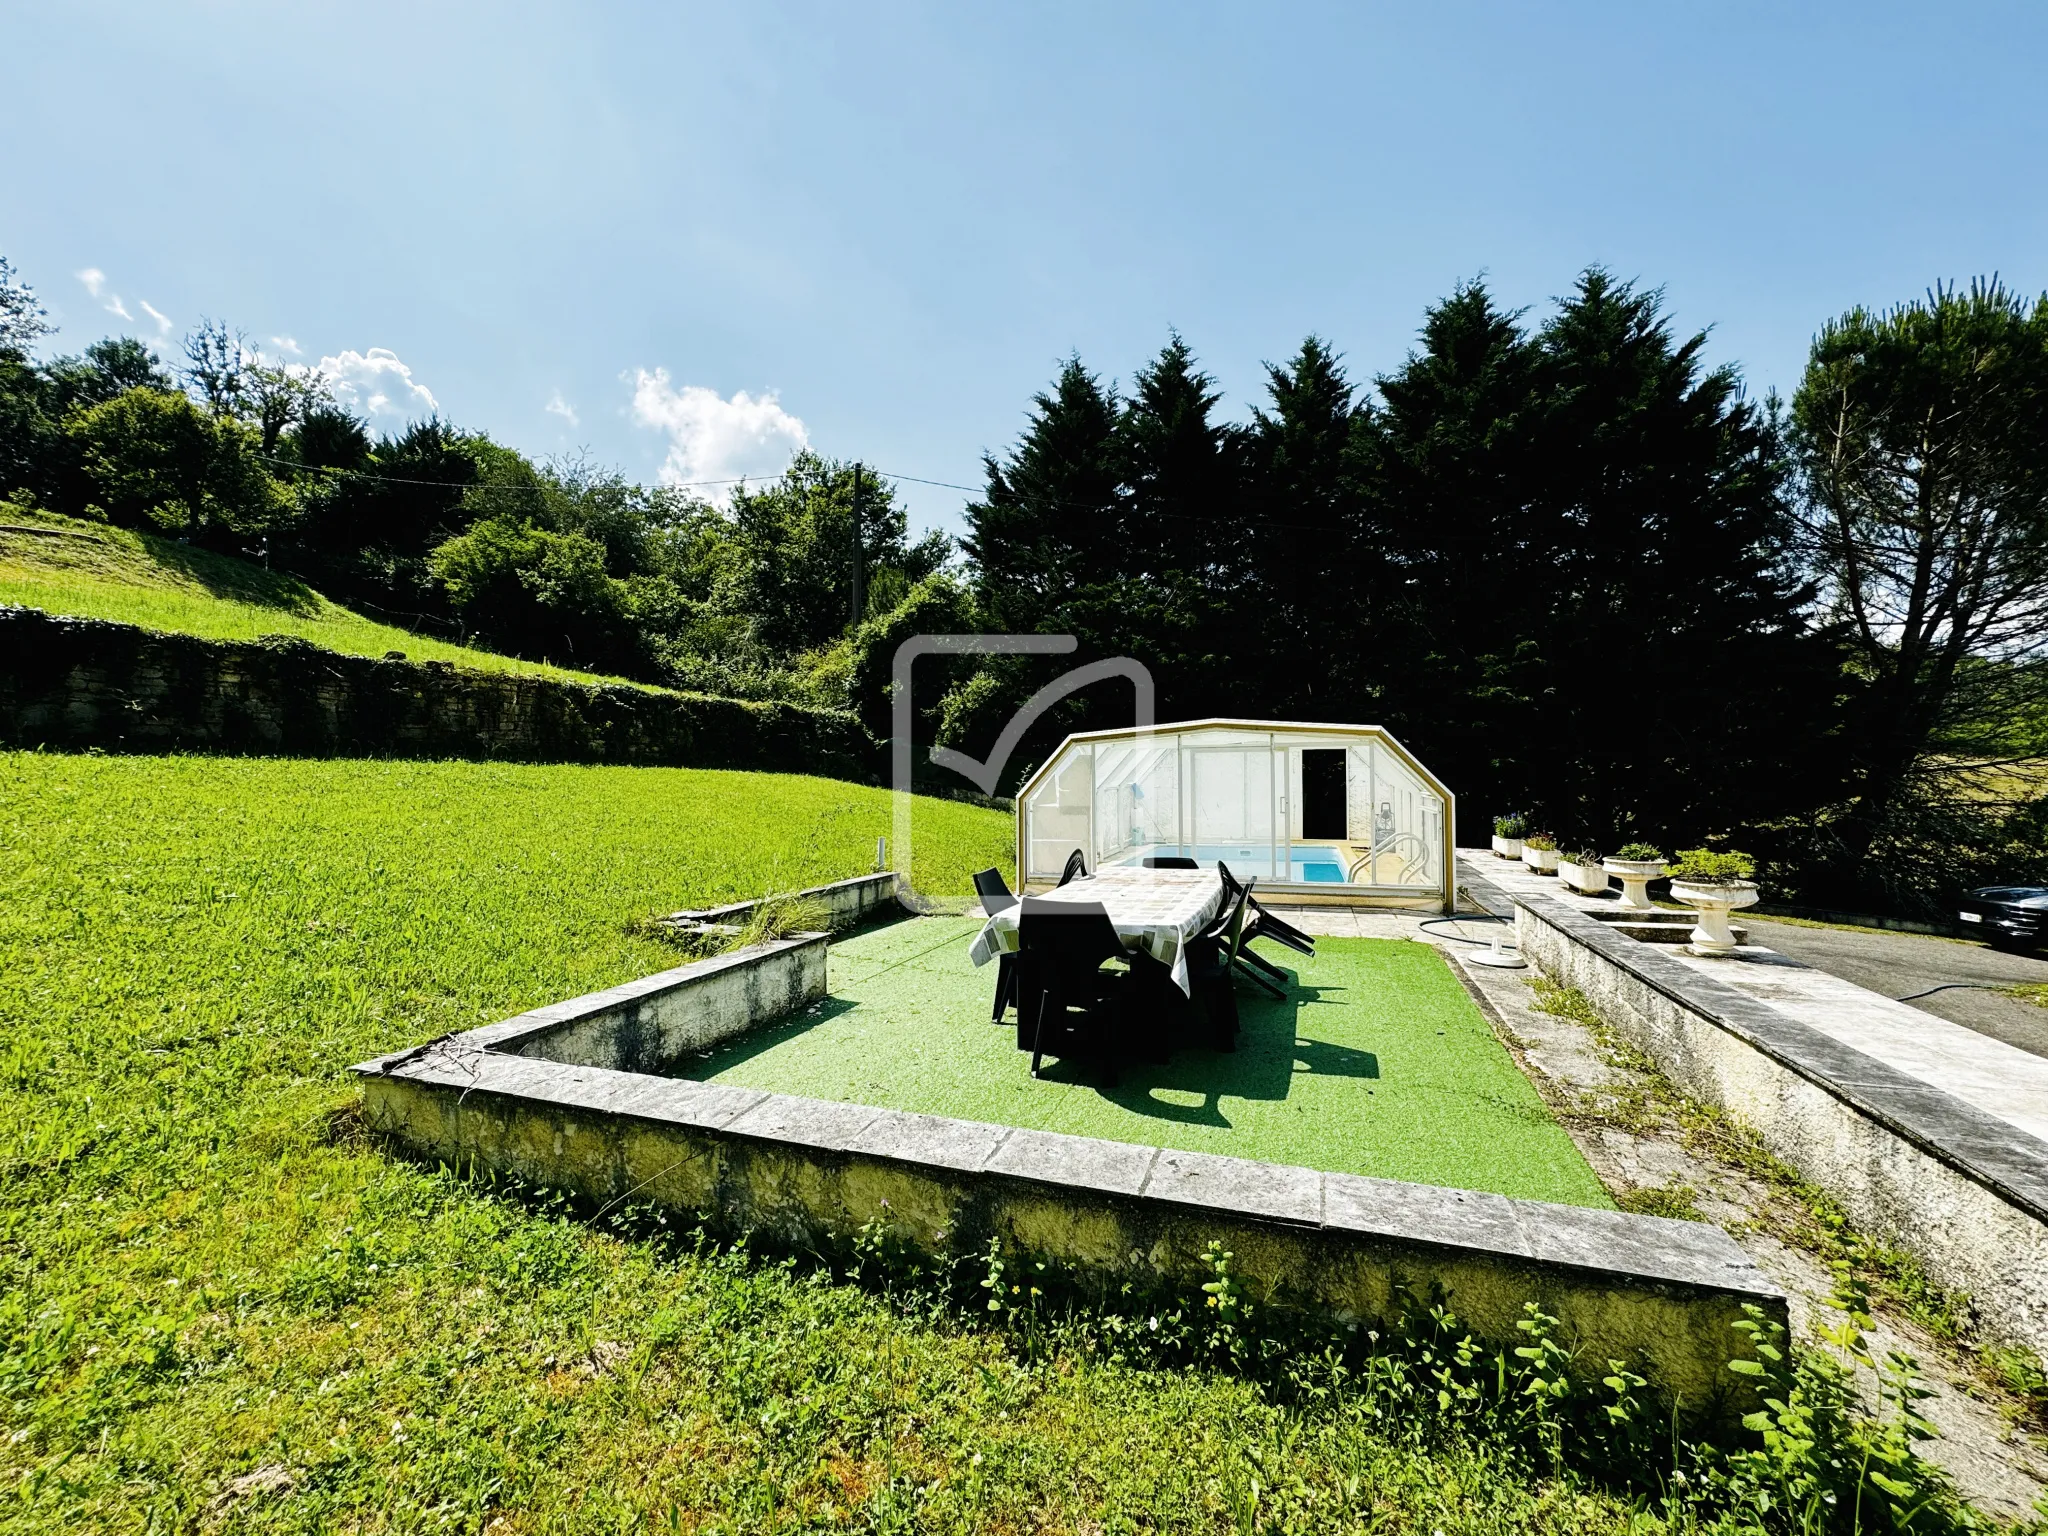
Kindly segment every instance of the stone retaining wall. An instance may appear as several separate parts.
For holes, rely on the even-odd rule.
[[[2048,1357],[2048,1148],[2015,1126],[1846,1045],[1785,1012],[1620,934],[1552,897],[1510,891],[1521,952],[1546,975],[1583,993],[1603,1018],[1643,1051],[1684,1091],[1754,1129],[1767,1147],[1840,1203],[1859,1228],[1915,1256],[1939,1285],[1969,1295],[1987,1332]]]
[[[707,1051],[765,1022],[777,1020],[825,999],[827,986],[827,934],[807,933],[762,943],[643,978],[607,990],[537,1009],[461,1036],[470,1047],[548,1061],[598,1066],[631,1073],[670,1073],[690,1054]]]
[[[883,871],[789,893],[786,899],[814,904],[822,910],[828,931],[839,933],[860,926],[878,913],[903,911],[898,897],[903,883],[894,871]],[[671,914],[666,922],[685,927],[742,927],[764,902],[778,898],[758,897],[709,909],[687,910]]]
[[[780,770],[878,782],[880,751],[853,716],[832,711],[460,669],[444,663],[381,660],[332,652],[293,638],[228,643],[0,605],[0,746],[129,752],[197,752],[325,757],[473,758]]]
[[[1785,1297],[1720,1230],[1709,1226],[779,1095],[664,1075],[684,1054],[824,999],[824,938],[814,934],[760,945],[359,1065],[368,1124],[411,1150],[457,1167],[488,1169],[604,1201],[647,1200],[795,1250],[839,1252],[877,1222],[902,1244],[935,1256],[971,1257],[995,1238],[1011,1256],[1044,1259],[1108,1297],[1128,1286],[1189,1297],[1209,1275],[1201,1256],[1212,1239],[1232,1248],[1237,1271],[1260,1300],[1353,1319],[1386,1319],[1404,1294],[1442,1290],[1466,1327],[1491,1345],[1518,1346],[1523,1303],[1534,1301],[1559,1318],[1582,1371],[1596,1378],[1622,1358],[1689,1410],[1716,1417],[1745,1402],[1745,1385],[1724,1367],[1745,1348],[1733,1327],[1749,1304],[1784,1322]]]

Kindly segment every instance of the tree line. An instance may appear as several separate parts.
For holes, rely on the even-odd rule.
[[[1502,309],[1482,283],[1466,283],[1426,312],[1414,350],[1391,371],[1360,381],[1318,336],[1267,370],[1264,399],[1240,422],[1179,336],[1120,385],[1072,356],[1031,403],[1016,443],[990,456],[958,550],[940,534],[912,540],[894,487],[852,464],[803,453],[779,480],[742,488],[722,507],[581,463],[542,463],[437,419],[381,436],[334,402],[316,373],[263,359],[223,325],[188,336],[176,372],[128,337],[36,362],[42,317],[27,286],[0,272],[0,489],[67,515],[109,518],[269,561],[348,604],[508,651],[684,687],[849,707],[886,735],[893,647],[920,631],[1060,631],[1078,636],[1083,658],[1131,654],[1154,672],[1164,719],[1216,715],[1379,722],[1395,730],[1459,792],[1466,822],[1515,809],[1575,844],[1740,842],[1791,895],[1909,907],[1971,880],[2048,874],[2048,660],[2048,307],[1989,281],[1826,323],[1792,400],[1755,399],[1665,314],[1661,296],[1592,268],[1540,319]],[[1016,706],[1071,659],[935,658],[917,681],[919,740],[984,752]],[[1112,686],[1064,701],[1020,754],[1018,770],[1068,730],[1129,718]]]
[[[943,534],[912,540],[895,487],[846,463],[803,452],[781,477],[739,489],[721,509],[684,489],[643,486],[586,461],[544,463],[437,417],[382,434],[337,402],[316,369],[266,359],[224,323],[204,322],[169,363],[133,337],[110,338],[41,362],[29,350],[50,329],[31,289],[0,262],[0,492],[16,503],[162,534],[287,570],[334,599],[384,619],[524,657],[702,691],[846,703],[847,639],[871,613],[888,613],[950,561],[953,545]],[[863,593],[859,614],[849,604],[857,535]]]
[[[1735,368],[1704,363],[1705,334],[1678,334],[1658,294],[1590,268],[1539,322],[1501,308],[1481,283],[1466,283],[1426,313],[1416,348],[1363,387],[1316,336],[1267,372],[1265,399],[1242,424],[1218,418],[1218,391],[1177,336],[1121,390],[1072,357],[1033,405],[1019,442],[989,459],[965,544],[981,610],[992,627],[1073,631],[1088,651],[1129,651],[1154,668],[1165,714],[1376,722],[1394,729],[1459,792],[1466,821],[1515,810],[1575,846],[1736,844],[1762,853],[1777,890],[1816,901],[1924,907],[1967,883],[2048,876],[2048,297],[2029,302],[1992,280],[1880,312],[1858,307],[1821,328],[1792,401],[1749,399]],[[948,726],[981,737],[1046,668],[1005,660],[963,686]],[[1124,706],[1106,700],[1074,706],[1070,721]]]

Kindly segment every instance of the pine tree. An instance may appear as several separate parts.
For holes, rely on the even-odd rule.
[[[1365,648],[1375,674],[1385,718],[1483,814],[1524,804],[1530,787],[1521,769],[1532,720],[1515,708],[1514,674],[1525,664],[1527,585],[1522,577],[1533,453],[1528,435],[1535,396],[1536,354],[1513,314],[1498,310],[1482,283],[1470,282],[1427,311],[1418,349],[1398,371],[1375,380],[1382,403],[1362,435],[1363,541],[1383,551],[1376,580],[1360,597],[1368,606]]]
[[[1675,339],[1655,290],[1638,291],[1596,268],[1587,271],[1539,333],[1536,501],[1522,548],[1532,592],[1543,596],[1526,621],[1541,641],[1535,676],[1545,736],[1579,744],[1574,753],[1531,757],[1528,795],[1553,818],[1610,840],[1634,830],[1632,814],[1655,836],[1692,839],[1751,825],[1815,803],[1825,793],[1838,654],[1805,620],[1812,593],[1792,567],[1787,467],[1775,422],[1744,399],[1735,370],[1703,366],[1704,333]]]
[[[1329,345],[1311,334],[1288,364],[1267,366],[1271,410],[1255,410],[1248,442],[1247,538],[1244,552],[1246,612],[1257,615],[1266,707],[1272,712],[1331,719],[1363,717],[1371,690],[1359,642],[1383,552],[1365,538],[1358,475],[1370,418]]]
[[[1102,561],[1119,551],[1124,499],[1120,461],[1120,401],[1113,385],[1106,387],[1074,356],[1065,361],[1051,392],[1037,394],[1023,437],[1008,458],[984,457],[987,487],[981,500],[965,509],[970,531],[961,545],[976,569],[980,604],[988,619],[1002,629],[1020,632],[1059,629],[1075,590],[1102,572]]]

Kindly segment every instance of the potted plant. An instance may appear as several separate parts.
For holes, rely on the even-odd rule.
[[[1719,853],[1704,849],[1681,850],[1671,870],[1671,894],[1699,911],[1698,921],[1690,936],[1690,952],[1704,956],[1723,956],[1733,953],[1738,946],[1730,924],[1731,911],[1755,904],[1761,892],[1754,880],[1755,860],[1739,850]]]
[[[1495,818],[1492,842],[1492,850],[1496,856],[1507,859],[1518,859],[1522,852],[1522,841],[1526,828],[1526,820],[1522,815],[1511,814]]]
[[[1539,832],[1527,835],[1523,840],[1522,851],[1523,862],[1528,869],[1540,875],[1556,875],[1558,868],[1559,858],[1557,840],[1549,834]]]
[[[1559,854],[1558,873],[1561,882],[1583,895],[1594,895],[1606,891],[1609,877],[1600,866],[1600,855],[1592,849],[1577,850]]]
[[[1647,893],[1647,883],[1664,875],[1666,866],[1660,850],[1653,845],[1638,842],[1623,845],[1616,853],[1602,861],[1602,870],[1622,886],[1620,905],[1624,909],[1640,911],[1654,910]]]

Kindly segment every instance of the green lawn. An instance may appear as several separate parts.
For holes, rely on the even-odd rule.
[[[337,652],[378,657],[397,650],[413,661],[447,661],[463,667],[589,683],[617,683],[621,681],[457,645],[368,619],[335,603],[290,576],[153,535],[34,512],[7,502],[0,510],[0,599],[57,614],[96,618],[218,640],[251,640],[270,635],[290,635]]]
[[[1242,1036],[1236,1053],[1184,1048],[1165,1065],[1128,1065],[1115,1088],[1104,1088],[1092,1063],[1054,1062],[1035,1080],[1010,1028],[989,1023],[994,968],[974,969],[965,953],[979,923],[973,919],[920,919],[870,930],[831,947],[829,1003],[816,1015],[744,1038],[690,1069],[692,1074],[763,1089],[1080,1135],[1609,1208],[1607,1194],[1438,953],[1426,944],[1396,940],[1320,939],[1314,959],[1285,955],[1296,980],[1285,1002],[1240,986]]]
[[[1313,1529],[1612,1531],[1633,1528],[1627,1501],[1525,1473],[1499,1449],[1416,1444],[1353,1400],[1286,1407],[1232,1376],[1135,1368],[1103,1350],[1032,1354],[954,1314],[900,1309],[876,1292],[750,1259],[653,1245],[396,1159],[354,1130],[348,1062],[675,963],[674,953],[628,929],[647,913],[865,870],[889,812],[882,793],[822,780],[679,770],[83,757],[0,753],[0,1532],[1110,1530],[1242,1530],[1248,1508]],[[920,858],[958,873],[1005,859],[1010,822],[974,807],[923,806]]]

